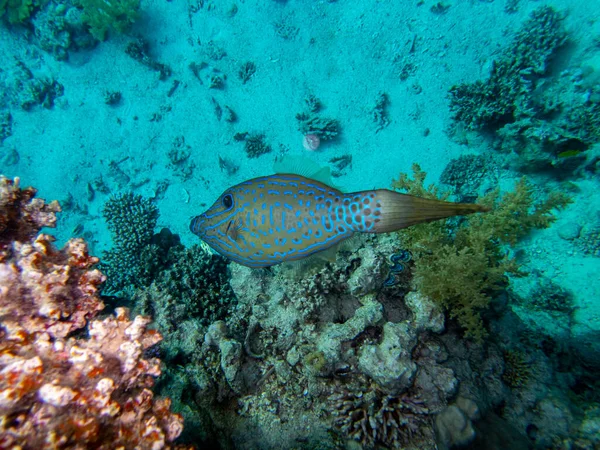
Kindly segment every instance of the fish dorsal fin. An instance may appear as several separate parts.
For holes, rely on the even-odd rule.
[[[307,158],[300,156],[283,155],[285,156],[275,160],[273,169],[275,173],[280,174],[285,173],[298,175],[318,181],[331,187],[335,188],[332,182],[331,174],[331,170],[329,166],[321,167],[315,162]]]

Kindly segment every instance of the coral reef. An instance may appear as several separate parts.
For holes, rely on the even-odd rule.
[[[37,7],[37,1],[29,0],[0,0],[0,18],[6,18],[10,24],[21,23],[27,21],[32,13],[35,5]]]
[[[429,412],[426,406],[418,398],[406,395],[398,396],[387,395],[381,392],[371,390],[366,393],[345,393],[336,395],[332,397],[335,418],[334,423],[351,439],[358,442],[365,448],[374,448],[376,443],[387,448],[399,449],[410,443],[415,442],[417,437],[423,439],[424,434],[430,433],[429,418]]]
[[[455,134],[461,134],[461,126],[469,130],[492,131],[495,139],[494,145],[506,154],[515,153],[517,157],[511,163],[519,170],[537,171],[546,170],[562,178],[573,172],[591,158],[586,152],[592,145],[600,140],[600,84],[592,66],[580,64],[584,67],[570,68],[551,78],[550,64],[554,55],[568,40],[563,24],[563,16],[549,6],[537,8],[515,37],[513,42],[494,63],[490,76],[486,80],[460,84],[450,89],[450,106],[456,121],[454,128]]]
[[[455,86],[450,89],[450,106],[456,120],[463,122],[468,129],[480,129],[486,127],[500,127],[505,124],[513,122],[530,110],[535,82],[546,74],[550,59],[557,49],[565,43],[567,37],[562,25],[561,15],[551,7],[541,7],[534,11],[531,17],[517,34],[512,44],[495,63],[489,80]]]
[[[485,157],[481,155],[474,155],[462,155],[458,158],[451,160],[445,168],[440,177],[441,182],[452,187],[454,192],[462,202],[475,199],[480,187],[485,180],[490,171],[490,161]]]
[[[93,319],[104,306],[98,295],[98,288],[105,278],[99,270],[91,268],[99,261],[88,254],[86,243],[80,239],[71,239],[62,250],[55,249],[52,236],[37,234],[43,226],[54,226],[59,205],[55,202],[47,204],[42,200],[34,198],[35,190],[31,188],[20,190],[18,178],[12,181],[2,177],[0,181],[0,241],[2,250],[0,259],[0,448],[111,447],[172,448],[171,443],[181,433],[183,425],[181,417],[171,413],[169,399],[154,399],[152,391],[153,379],[160,374],[160,360],[145,357],[145,351],[161,340],[160,334],[146,328],[151,319],[139,316],[129,321],[127,308],[116,308],[115,315],[101,319]],[[88,338],[75,337],[75,333],[86,328]]]
[[[67,60],[69,57],[69,51],[90,48],[97,44],[98,41],[92,36],[88,30],[88,26],[83,22],[83,13],[81,9],[75,6],[72,6],[70,2],[45,2],[44,4],[31,20],[38,45],[44,50],[52,55],[58,60]]]
[[[4,260],[11,256],[13,242],[28,242],[43,227],[54,227],[56,223],[56,213],[61,211],[58,201],[54,201],[48,204],[42,199],[34,198],[38,190],[31,188],[20,189],[20,179],[11,180],[2,176],[0,180],[0,260]]]
[[[234,444],[245,446],[260,439],[262,448],[290,447],[294,439],[308,440],[307,444],[323,448],[341,448],[332,442],[326,431],[331,425],[338,439],[355,439],[380,445],[385,442],[395,448],[410,441],[410,445],[432,447],[432,431],[429,414],[436,413],[457,388],[451,370],[431,367],[424,359],[421,376],[410,353],[415,352],[420,333],[438,333],[443,330],[444,315],[430,300],[415,293],[406,303],[380,295],[386,273],[387,258],[368,244],[360,246],[336,263],[303,268],[301,277],[293,270],[277,267],[271,275],[239,266],[232,266],[232,287],[238,298],[238,307],[221,322],[214,323],[206,330],[204,347],[200,351],[204,362],[191,383],[198,399],[238,397],[241,405],[239,416],[251,420],[252,430],[244,431],[243,422],[230,434]],[[308,434],[298,427],[292,432],[287,427],[300,421],[309,421],[311,430]],[[414,385],[429,391],[421,398],[408,391]],[[223,427],[222,418],[213,416],[214,426]],[[373,422],[359,418],[360,414],[372,415]],[[363,433],[359,428],[361,422],[369,428]],[[378,400],[371,409],[370,397]],[[356,414],[348,406],[355,403]]]
[[[101,41],[106,39],[107,32],[112,31],[121,33],[127,30],[138,18],[140,5],[140,0],[76,0],[83,11],[82,21],[88,25],[91,35],[95,38]]]
[[[569,381],[551,368],[565,359],[564,352],[547,350],[551,346],[533,335],[507,305],[495,308],[490,333],[483,346],[464,337],[459,328],[446,322],[442,303],[424,294],[423,289],[406,291],[410,286],[383,286],[402,244],[398,235],[363,236],[338,252],[335,262],[308,261],[301,267],[278,266],[266,272],[231,264],[231,286],[238,301],[221,320],[210,323],[182,319],[177,322],[180,353],[172,354],[165,348],[161,349],[171,363],[160,383],[161,393],[168,394],[191,425],[189,439],[238,448],[305,448],[340,449],[360,445],[364,448],[449,448],[475,441],[483,448],[502,448],[502,438],[510,437],[512,448],[519,449],[579,437],[588,439],[595,424],[593,411],[586,405],[587,420],[577,416],[567,400]],[[536,363],[528,372],[526,381],[513,390],[508,386],[524,375],[522,364],[511,365],[505,355],[522,347],[526,339],[536,344],[528,344],[525,364]],[[404,267],[408,275],[415,270],[412,261]],[[527,216],[517,208],[512,213]],[[548,425],[557,421],[556,429]],[[421,184],[412,189],[425,189]]]
[[[101,269],[107,276],[107,281],[104,287],[105,292],[117,293],[131,287],[140,287],[150,284],[152,273],[160,263],[156,258],[160,248],[152,243],[152,241],[159,213],[155,205],[151,201],[129,192],[111,198],[106,203],[103,210],[103,214],[113,238],[114,247],[104,253]]]
[[[155,278],[150,286],[136,291],[133,297],[133,302],[142,314],[152,316],[155,325],[165,337],[161,346],[168,362],[176,359],[181,363],[186,362],[192,357],[194,346],[186,346],[186,330],[194,327],[200,329],[227,316],[234,304],[235,297],[230,287],[227,272],[227,261],[220,256],[207,252],[202,246],[194,246],[186,250],[180,244],[170,249],[165,262],[165,268],[155,274]]]
[[[456,447],[461,447],[467,445],[475,438],[476,434],[472,421],[479,419],[479,410],[476,404],[472,400],[461,397],[458,397],[454,404],[450,405],[438,414],[435,418],[435,429],[437,437],[438,447],[441,450],[445,450]]]

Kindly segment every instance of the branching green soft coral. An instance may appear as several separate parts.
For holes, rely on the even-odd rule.
[[[506,273],[519,274],[517,262],[506,255],[505,246],[514,244],[534,228],[547,228],[554,220],[551,210],[565,206],[571,201],[565,194],[552,193],[544,200],[535,202],[532,188],[523,177],[517,184],[513,192],[501,196],[498,189],[481,198],[478,202],[490,208],[490,212],[465,217],[457,226],[456,220],[440,221],[415,226],[399,232],[404,246],[412,252],[414,258],[413,281],[418,290],[444,306],[463,328],[467,337],[480,341],[486,334],[480,314],[489,304],[491,294],[506,283]],[[428,198],[446,198],[448,194],[442,194],[434,187],[425,188],[423,184],[426,175],[418,165],[413,165],[413,180],[403,173],[392,185],[396,189]]]
[[[138,16],[140,5],[140,0],[78,0],[79,5],[83,8],[83,22],[89,25],[92,36],[101,41],[105,39],[107,31],[112,30],[122,33],[127,30],[130,25],[134,23]]]
[[[34,0],[0,0],[0,17],[6,17],[9,23],[13,24],[25,22],[30,16],[34,7]]]

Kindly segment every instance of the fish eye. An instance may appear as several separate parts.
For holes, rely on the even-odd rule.
[[[230,208],[233,206],[233,199],[231,194],[226,194],[222,199],[222,203],[224,207],[229,209]]]

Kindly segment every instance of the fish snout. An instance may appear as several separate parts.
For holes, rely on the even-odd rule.
[[[200,215],[193,218],[190,224],[190,231],[194,234],[200,236],[204,235],[203,234],[202,225],[204,221],[203,215]]]

